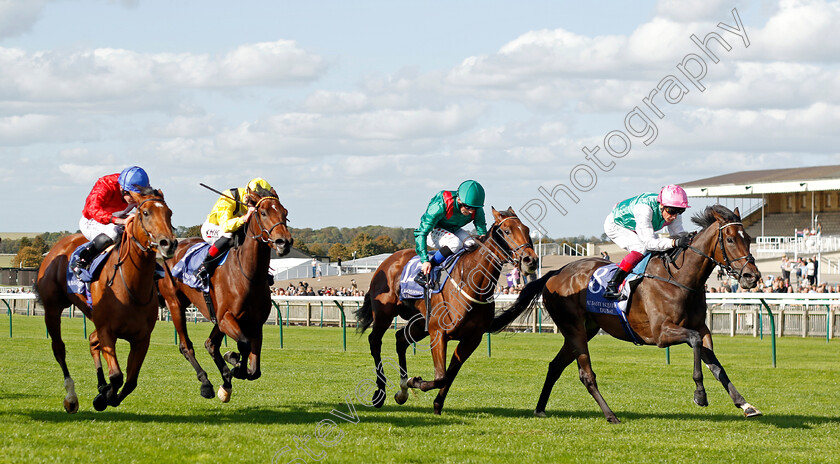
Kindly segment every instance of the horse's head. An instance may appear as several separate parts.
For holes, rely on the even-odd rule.
[[[293,239],[287,227],[287,211],[280,202],[274,187],[267,191],[261,187],[257,187],[256,191],[249,188],[244,198],[245,203],[256,208],[255,212],[251,217],[250,224],[254,237],[274,247],[280,257],[289,253],[293,244]]]
[[[524,274],[535,274],[538,263],[538,259],[531,240],[529,228],[521,222],[510,206],[506,211],[500,212],[492,208],[495,223],[491,229],[491,239],[495,241],[506,254],[506,259],[518,266]]]
[[[133,220],[132,235],[143,248],[156,249],[165,259],[174,256],[177,245],[177,240],[171,222],[172,213],[164,200],[162,191],[150,188],[144,188],[140,193],[134,192],[128,192],[132,198],[133,202],[137,204],[137,211]]]
[[[712,259],[729,274],[737,278],[741,287],[745,289],[754,288],[761,277],[760,273],[750,252],[750,244],[751,238],[745,231],[737,206],[733,212],[721,205],[717,204],[706,208],[703,212],[692,218],[692,222],[708,230],[716,236],[710,240],[711,249],[706,251],[711,254]]]

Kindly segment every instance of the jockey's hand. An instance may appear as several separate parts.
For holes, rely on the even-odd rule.
[[[421,270],[424,274],[429,275],[431,270],[432,266],[431,262],[428,262],[428,261],[421,264]]]
[[[113,219],[113,223],[117,225],[124,225],[127,223],[127,219],[126,218],[118,217],[114,217]]]
[[[686,248],[688,247],[691,241],[691,236],[689,235],[684,235],[677,237],[674,241],[674,245],[675,247]]]
[[[247,211],[243,217],[243,222],[246,222],[256,210],[256,208],[252,206],[249,206]]]

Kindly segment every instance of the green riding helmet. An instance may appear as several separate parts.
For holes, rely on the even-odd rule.
[[[485,192],[482,186],[477,182],[473,180],[466,180],[458,187],[457,196],[461,203],[469,207],[480,208],[484,206]]]

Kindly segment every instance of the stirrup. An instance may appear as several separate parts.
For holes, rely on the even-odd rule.
[[[424,288],[428,288],[433,291],[437,289],[437,274],[434,268],[430,271],[428,276],[421,271],[415,276],[414,281]]]
[[[603,295],[605,299],[614,300],[619,300],[619,301],[623,299],[623,295],[617,285],[615,289],[612,289],[608,283],[608,285]]]
[[[74,275],[81,281],[82,271],[88,269],[89,265],[84,259],[78,258],[72,266],[71,269]]]
[[[209,283],[209,273],[206,267],[202,264],[194,273],[194,277],[203,283]]]

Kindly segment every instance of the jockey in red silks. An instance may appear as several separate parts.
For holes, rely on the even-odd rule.
[[[84,249],[80,251],[78,258],[72,265],[73,272],[79,277],[82,269],[87,269],[92,259],[115,242],[122,233],[129,213],[136,206],[128,192],[143,193],[144,189],[151,189],[147,172],[138,166],[131,166],[118,173],[107,175],[98,179],[86,199],[82,217],[79,222],[79,229],[89,242]]]
[[[663,251],[677,246],[686,247],[691,239],[684,232],[681,215],[688,206],[687,194],[683,188],[677,185],[667,185],[658,193],[645,193],[618,203],[607,217],[604,224],[605,233],[614,243],[629,252],[618,265],[618,269],[608,284],[604,298],[615,299],[620,298],[619,287],[628,274],[641,260],[645,251]],[[667,226],[670,238],[658,238],[654,232]]]

